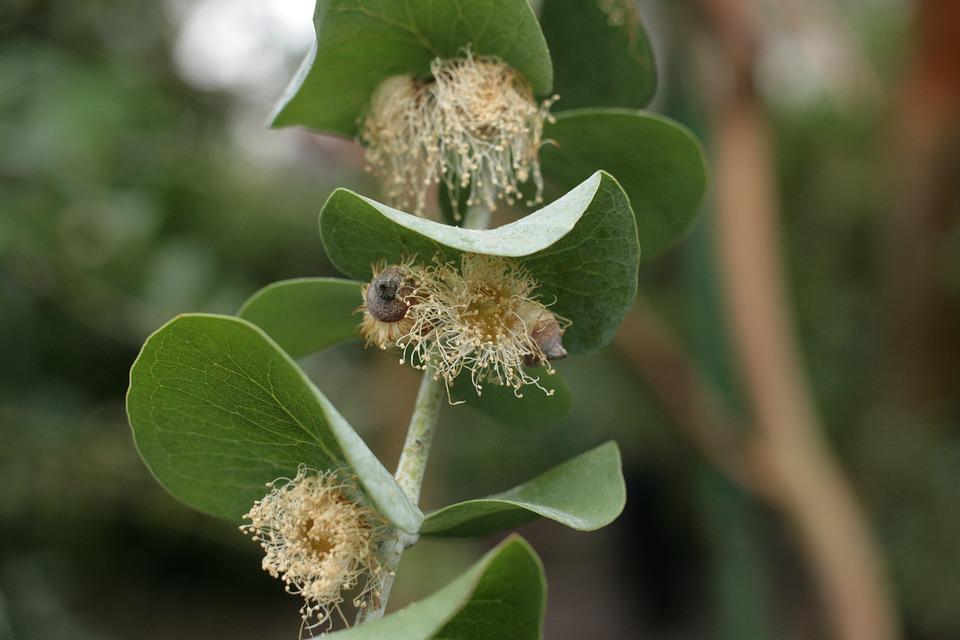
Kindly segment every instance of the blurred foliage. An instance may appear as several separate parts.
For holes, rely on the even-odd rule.
[[[960,396],[945,399],[944,414],[950,418],[933,423],[922,414],[906,415],[892,408],[888,399],[878,394],[884,346],[880,274],[883,255],[878,252],[879,217],[890,205],[896,177],[896,159],[890,156],[889,111],[866,103],[850,113],[824,108],[781,118],[778,123],[780,186],[783,196],[794,304],[810,376],[831,438],[852,474],[855,488],[865,500],[885,549],[903,611],[908,637],[947,639],[960,634],[955,594],[960,593],[960,411]],[[885,79],[895,85],[895,75]]]
[[[254,130],[270,110],[226,92],[201,92],[180,79],[170,57],[177,30],[166,3],[143,0],[12,0],[0,5],[0,354],[0,527],[0,638],[210,638],[293,638],[297,603],[259,570],[258,550],[232,528],[181,508],[151,480],[133,448],[122,407],[129,366],[145,336],[178,312],[233,312],[248,295],[277,278],[335,275],[319,248],[315,216],[331,188],[344,185],[374,196],[353,145],[287,132],[269,132],[241,144],[237,130]],[[506,489],[608,438],[618,438],[625,455],[629,509],[611,530],[571,542],[564,532],[535,525],[528,531],[554,580],[546,636],[559,639],[590,631],[594,637],[746,637],[735,632],[767,621],[803,624],[804,576],[779,525],[700,462],[615,352],[605,352],[560,363],[576,399],[571,414],[559,427],[525,433],[507,430],[479,414],[445,413],[425,491],[427,507]],[[791,293],[807,362],[830,437],[867,502],[887,551],[911,639],[936,640],[960,637],[960,425],[956,396],[944,420],[890,412],[877,394],[876,365],[882,352],[876,239],[897,166],[888,153],[890,101],[864,100],[841,109],[826,102],[774,112]],[[388,354],[362,352],[350,345],[313,356],[306,362],[318,383],[390,467],[397,457],[416,379]],[[703,303],[717,293],[702,277],[712,269],[702,232],[641,275],[641,289],[735,399],[719,328]],[[444,560],[430,567],[434,552],[412,554],[398,588],[397,606],[444,583],[466,565],[473,552],[458,543],[431,543]],[[908,42],[903,26],[865,9],[855,15],[885,87],[893,86]],[[667,89],[669,111],[691,125],[698,92]],[[284,154],[254,153],[272,136],[288,136]],[[957,292],[958,261],[945,258],[944,285]],[[499,472],[495,486],[480,472],[494,460]]]

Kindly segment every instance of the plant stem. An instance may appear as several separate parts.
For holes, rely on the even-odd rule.
[[[435,429],[444,391],[443,382],[433,378],[435,374],[432,367],[428,367],[422,378],[413,413],[409,425],[406,439],[395,476],[399,485],[414,504],[418,503],[426,465]]]
[[[429,365],[423,374],[406,438],[395,475],[398,484],[413,504],[418,504],[426,467],[444,393],[444,383],[436,379],[433,367]],[[381,584],[365,598],[356,618],[357,625],[383,617],[398,567],[404,550],[417,541],[417,536],[397,531],[381,545],[384,572]],[[484,207],[471,206],[464,215],[464,227],[472,229],[486,229],[492,213]]]
[[[429,366],[424,372],[395,476],[398,483],[411,502],[418,503],[426,466],[444,392],[443,383],[435,378],[433,368]],[[383,617],[398,567],[404,550],[416,542],[417,536],[397,531],[381,545],[380,551],[383,559],[383,575],[381,584],[365,600],[358,613],[356,624],[360,624]]]

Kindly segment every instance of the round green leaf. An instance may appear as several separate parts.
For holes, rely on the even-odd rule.
[[[357,338],[358,316],[354,313],[361,300],[361,282],[329,278],[301,278],[271,284],[254,294],[243,306],[238,315],[261,328],[285,351],[294,358],[301,358],[341,342]],[[506,425],[521,428],[538,428],[554,424],[566,416],[572,405],[572,393],[559,374],[549,375],[542,371],[540,383],[554,394],[549,396],[537,389],[527,390],[520,399],[513,395],[513,389],[486,384],[482,395],[478,396],[466,375],[457,379],[451,392],[454,399],[465,401],[475,409]]]
[[[388,520],[403,531],[416,532],[423,516],[352,428],[287,355],[260,329],[241,319],[224,316],[195,314],[178,316],[154,333],[146,342],[132,369],[127,401],[128,416],[140,455],[160,483],[172,494],[195,509],[236,522],[266,490],[265,483],[280,477],[293,477],[301,463],[320,469],[351,468],[374,507]]]
[[[564,335],[564,346],[572,353],[590,351],[608,343],[635,300],[640,250],[634,217],[623,189],[610,175],[598,171],[551,204],[514,223],[490,230],[475,230],[453,227],[410,215],[344,189],[333,192],[320,215],[320,233],[329,258],[337,268],[352,278],[369,278],[370,265],[380,260],[395,261],[415,255],[425,262],[436,256],[445,261],[457,261],[463,252],[510,257],[527,267],[540,285],[538,291],[545,302],[555,302],[550,309],[573,322]]]
[[[540,389],[529,387],[524,388],[522,397],[517,398],[512,388],[493,384],[484,385],[482,394],[478,396],[470,380],[468,375],[461,375],[455,380],[450,394],[455,401],[462,400],[475,409],[505,425],[521,429],[534,429],[547,427],[560,421],[569,413],[573,403],[573,397],[569,387],[559,373],[547,374],[544,368],[529,372],[539,379],[540,384],[553,394],[549,396]]]
[[[628,196],[635,215],[639,239],[643,249],[643,261],[648,262],[676,244],[692,230],[700,214],[707,184],[707,172],[704,152],[696,137],[682,126],[664,117],[640,111],[613,109],[585,109],[560,113],[555,122],[545,127],[544,138],[550,140],[541,150],[541,161],[549,198],[558,197],[598,169],[608,171],[617,178]]]
[[[645,106],[654,95],[657,80],[656,67],[651,45],[632,0],[627,0],[617,3],[624,12],[620,21],[602,11],[600,2],[593,0],[543,0],[540,22],[552,54],[554,69],[554,92],[560,96],[559,107],[565,109],[588,107],[618,107],[637,108]]]
[[[612,441],[572,459],[523,484],[504,492],[487,497],[454,504],[427,515],[421,527],[421,535],[456,537],[483,536],[513,528],[541,517],[550,519],[580,531],[592,531],[606,526],[619,516],[624,507],[626,496],[619,447]]]
[[[357,338],[358,316],[354,313],[361,303],[360,282],[332,278],[300,278],[274,283],[260,290],[247,300],[238,312],[238,316],[260,327],[285,351],[294,358],[299,358],[344,341]]]
[[[525,77],[538,95],[550,94],[553,82],[551,61],[545,40],[527,0],[392,0],[388,2],[365,0],[318,0],[314,17],[316,40],[300,69],[273,112],[272,126],[300,125],[319,130],[351,136],[356,134],[358,117],[363,113],[374,89],[387,77],[408,72],[426,75],[433,58],[459,57],[468,45],[476,55],[498,57]]]
[[[383,618],[329,635],[334,640],[431,640],[436,639],[457,640],[541,640],[543,632],[543,621],[546,603],[546,583],[541,562],[529,544],[518,536],[510,536],[448,585],[422,600]]]

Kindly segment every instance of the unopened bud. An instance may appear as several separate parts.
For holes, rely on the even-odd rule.
[[[546,311],[530,333],[531,337],[539,346],[546,361],[552,361],[565,358],[568,354],[562,343],[562,328],[553,313]],[[528,354],[524,359],[525,366],[532,367],[545,364],[538,354]]]
[[[365,293],[365,300],[368,312],[379,321],[391,323],[398,322],[404,318],[410,305],[409,297],[414,293],[414,284],[409,276],[398,267],[391,267],[382,271],[372,280]]]

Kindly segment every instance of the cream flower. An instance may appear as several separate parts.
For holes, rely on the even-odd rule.
[[[403,359],[422,369],[430,368],[449,387],[458,376],[467,371],[477,393],[481,394],[485,382],[510,387],[519,398],[525,385],[533,385],[550,394],[526,368],[546,364],[548,373],[555,373],[549,363],[566,355],[561,338],[569,322],[553,314],[536,296],[537,283],[528,270],[507,258],[475,254],[464,254],[458,269],[451,262],[422,267],[408,262],[385,269],[375,270],[375,278],[365,291],[365,313],[361,331],[367,342],[385,348],[391,342],[403,351]],[[392,305],[402,289],[403,315],[379,315],[380,302],[371,299],[371,292],[385,292],[384,305]]]
[[[301,613],[305,628],[312,636],[315,629],[329,628],[334,612],[343,617],[340,607],[346,592],[354,591],[355,605],[378,583],[382,568],[377,551],[389,528],[376,512],[362,503],[355,483],[337,471],[319,471],[302,465],[293,479],[282,478],[267,484],[269,491],[244,517],[251,522],[240,529],[259,542],[265,553],[261,566],[272,576],[281,579],[289,593],[302,596],[305,601]]]
[[[443,181],[456,208],[462,190],[469,188],[467,203],[494,209],[501,199],[512,204],[520,195],[520,185],[532,179],[536,188],[533,204],[541,201],[543,184],[538,157],[544,121],[550,120],[549,109],[555,98],[538,104],[528,83],[512,69],[496,59],[476,57],[468,50],[463,58],[434,60],[431,65],[432,78],[424,81],[410,74],[388,77],[374,92],[366,115],[361,126],[360,139],[365,144],[368,168],[381,178],[387,199],[392,206],[424,215],[428,190]]]

